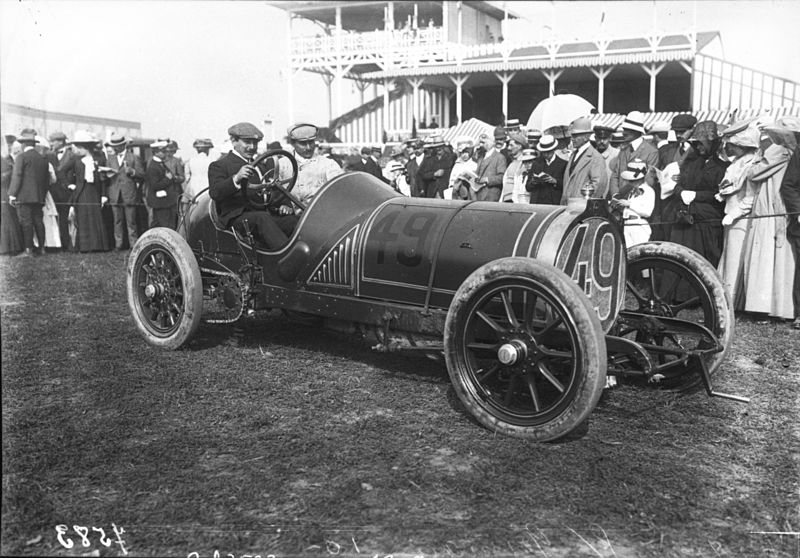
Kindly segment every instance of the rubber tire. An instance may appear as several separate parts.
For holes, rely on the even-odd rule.
[[[445,358],[450,378],[459,399],[476,420],[488,429],[511,436],[541,442],[552,441],[567,435],[579,427],[595,407],[605,386],[607,362],[605,339],[599,318],[585,294],[571,278],[557,268],[529,258],[510,257],[496,260],[477,269],[461,285],[452,300],[446,320],[444,335]],[[522,426],[509,423],[494,415],[474,394],[469,384],[469,367],[461,356],[463,333],[471,300],[494,281],[518,278],[535,285],[551,294],[574,320],[582,355],[574,397],[557,416],[545,423],[533,426]]]
[[[656,259],[660,258],[670,260],[690,270],[704,285],[710,296],[712,309],[715,315],[713,324],[703,324],[716,335],[724,349],[720,352],[709,356],[706,360],[710,375],[714,374],[726,357],[734,332],[735,318],[730,294],[724,285],[717,271],[708,260],[694,250],[675,243],[663,241],[653,241],[632,246],[627,250],[628,269],[635,267],[638,262],[644,259]],[[702,381],[697,373],[685,374],[687,380],[663,387],[677,391],[694,390],[702,386]]]
[[[132,249],[128,259],[127,278],[128,304],[137,328],[147,342],[154,346],[169,350],[177,349],[186,343],[194,334],[200,324],[203,306],[202,278],[196,258],[185,239],[177,232],[169,228],[157,227],[148,230],[140,237]],[[183,294],[183,305],[179,324],[168,335],[161,335],[148,326],[148,320],[139,301],[138,286],[133,285],[146,256],[151,250],[159,248],[168,253],[175,263],[180,274]]]

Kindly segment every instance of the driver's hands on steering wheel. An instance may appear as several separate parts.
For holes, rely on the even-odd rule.
[[[294,213],[294,209],[290,206],[288,205],[281,205],[278,209],[279,216],[280,215],[289,215]]]
[[[246,164],[240,168],[238,172],[234,176],[234,184],[240,185],[249,181],[255,171],[255,167],[250,164]]]

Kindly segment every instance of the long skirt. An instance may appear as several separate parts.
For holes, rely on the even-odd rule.
[[[718,269],[724,285],[729,292],[735,308],[739,310],[743,309],[744,297],[742,292],[743,276],[742,272],[744,264],[743,252],[751,222],[748,218],[736,220],[731,226],[725,228],[724,239],[724,246]]]
[[[774,317],[789,319],[794,317],[792,294],[795,261],[786,233],[786,217],[782,215],[774,217],[765,217],[753,219],[744,249],[744,266],[743,271],[745,300],[744,310],[749,312],[764,313]],[[754,217],[784,214],[786,210],[779,192],[779,186],[784,173],[780,172],[774,175],[763,184],[756,198],[751,215]]]
[[[24,246],[22,233],[17,214],[16,209],[7,202],[8,195],[4,195],[4,200],[0,206],[0,254],[7,255],[15,255],[22,251]]]
[[[113,245],[108,233],[101,209],[101,197],[99,189],[94,183],[86,183],[83,188],[79,197],[74,203],[75,215],[76,237],[75,241],[76,249],[81,252],[102,251],[112,250]]]

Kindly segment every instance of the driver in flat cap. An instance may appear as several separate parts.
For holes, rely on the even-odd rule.
[[[287,131],[287,138],[293,150],[299,169],[297,182],[292,192],[303,202],[308,204],[312,198],[326,182],[343,172],[339,165],[332,159],[318,155],[317,150],[318,128],[312,124],[300,123],[289,127]],[[285,172],[282,167],[282,178]]]
[[[216,202],[217,212],[224,227],[233,227],[246,222],[249,231],[270,250],[275,250],[285,246],[297,222],[289,202],[281,193],[268,201],[266,210],[256,210],[246,204],[242,190],[249,183],[258,184],[269,169],[265,167],[270,164],[274,164],[271,159],[267,159],[267,165],[256,167],[253,162],[257,152],[258,144],[263,138],[263,134],[252,123],[242,122],[229,127],[228,132],[233,149],[226,155],[208,166],[209,195]]]

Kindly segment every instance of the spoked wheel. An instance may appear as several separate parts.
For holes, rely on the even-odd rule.
[[[702,386],[697,362],[680,363],[682,352],[708,349],[714,345],[706,335],[659,324],[657,317],[674,318],[706,327],[715,337],[724,350],[704,353],[703,359],[712,375],[725,357],[733,334],[734,319],[730,297],[714,267],[702,256],[688,248],[670,242],[650,242],[631,247],[628,251],[627,287],[624,310],[646,314],[656,318],[644,327],[634,327],[621,318],[616,335],[665,348],[663,352],[651,351],[652,360],[661,367],[659,384],[662,388],[680,391]]]
[[[193,335],[199,325],[202,312],[202,280],[198,264],[188,244],[176,231],[160,227],[149,230],[139,238],[129,256],[127,276],[128,301],[136,326],[148,342],[156,346],[168,349],[177,349]]]
[[[594,408],[604,387],[607,361],[604,336],[598,316],[577,284],[556,268],[528,258],[504,258],[485,265],[471,274],[458,290],[450,306],[444,333],[445,354],[449,375],[460,400],[475,418],[487,428],[513,436],[541,441],[554,440],[567,434],[579,426]]]

